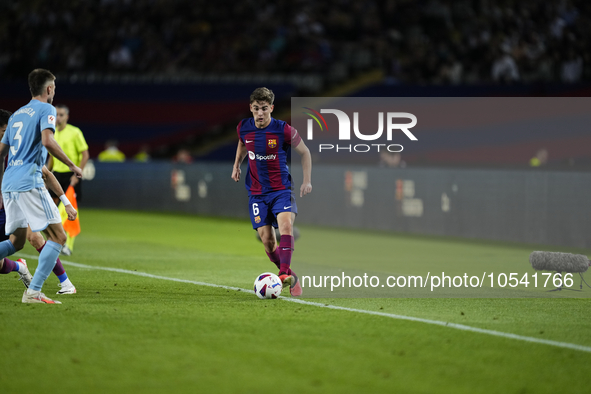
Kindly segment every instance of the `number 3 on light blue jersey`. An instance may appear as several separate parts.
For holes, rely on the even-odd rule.
[[[17,151],[20,149],[22,137],[20,134],[21,131],[23,126],[23,122],[15,122],[12,127],[14,128],[18,128],[18,129],[13,139],[18,141],[18,147],[15,149],[14,145],[10,147],[13,156],[16,155]]]

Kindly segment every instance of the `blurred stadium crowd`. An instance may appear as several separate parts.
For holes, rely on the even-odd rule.
[[[572,83],[591,80],[591,3],[583,0],[551,1],[538,0],[504,1],[480,0],[331,0],[316,2],[307,0],[263,2],[244,0],[239,2],[191,0],[40,0],[27,2],[0,1],[0,76],[4,79],[20,78],[36,67],[46,67],[57,73],[151,73],[181,75],[196,73],[322,73],[336,80],[346,79],[360,71],[382,69],[390,83],[429,84],[458,84],[558,82]]]

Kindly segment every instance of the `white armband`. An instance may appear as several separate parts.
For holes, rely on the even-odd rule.
[[[63,194],[59,197],[60,199],[64,205],[65,206],[71,205],[70,201],[68,199],[65,194]]]

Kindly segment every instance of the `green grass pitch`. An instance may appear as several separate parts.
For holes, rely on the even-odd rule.
[[[196,393],[200,392],[227,393],[279,392],[284,393],[522,393],[591,392],[588,376],[591,352],[454,329],[453,328],[277,300],[259,300],[251,293],[65,264],[68,274],[78,290],[76,295],[57,296],[57,279],[52,274],[44,286],[44,293],[62,301],[63,305],[26,305],[21,303],[23,287],[14,274],[0,276],[0,320],[2,324],[2,343],[0,347],[0,393]],[[92,267],[116,268],[133,272],[250,289],[256,275],[272,269],[248,222],[180,215],[111,211],[81,210],[82,235],[77,239],[75,253],[64,260]],[[313,302],[461,324],[466,326],[591,347],[591,300],[568,295],[551,298],[355,298],[309,299]],[[395,251],[397,260],[421,264],[426,261],[449,263],[460,260],[489,264],[527,263],[530,246],[318,228],[301,226],[302,237],[296,244],[293,264],[321,259],[325,265],[346,266],[353,249],[360,251],[376,271],[383,270],[384,245]],[[37,256],[37,252],[27,245],[20,255]],[[330,241],[339,242],[338,250],[331,250]],[[28,257],[29,266],[36,267],[38,261]]]

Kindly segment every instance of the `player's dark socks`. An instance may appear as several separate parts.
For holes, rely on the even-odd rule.
[[[56,264],[53,269],[53,273],[59,278],[60,282],[60,283],[66,280],[67,279],[67,275],[66,274],[65,269],[59,258],[58,258],[56,262]],[[42,247],[37,249],[37,250],[40,254],[45,245],[45,243]]]
[[[9,259],[5,258],[1,269],[0,270],[0,274],[9,274],[9,273],[14,271],[18,271],[19,267],[18,263]]]
[[[63,282],[67,277],[65,270],[59,258],[57,258],[56,264],[54,268],[53,267],[53,272],[60,280],[60,282]]]
[[[279,270],[280,266],[280,261],[279,248],[277,247],[272,253],[266,252],[271,262],[272,262],[276,265]]]
[[[280,258],[280,272],[290,273],[290,266],[292,255],[294,248],[294,237],[290,235],[282,235],[280,241],[279,248],[278,246]]]

